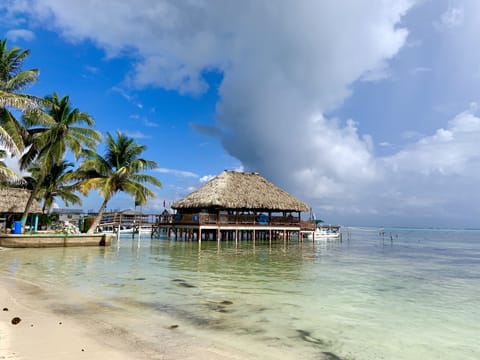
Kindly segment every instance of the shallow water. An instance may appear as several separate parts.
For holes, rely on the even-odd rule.
[[[147,344],[155,343],[160,328],[217,341],[250,351],[259,357],[317,359],[480,359],[480,231],[400,229],[349,228],[344,230],[343,240],[317,244],[311,242],[263,244],[242,241],[237,248],[234,243],[203,242],[200,249],[196,242],[170,241],[165,239],[135,238],[123,237],[109,248],[16,249],[0,252],[0,272],[5,276],[28,281],[46,290],[52,307],[59,312],[93,315],[123,331],[132,333]]]

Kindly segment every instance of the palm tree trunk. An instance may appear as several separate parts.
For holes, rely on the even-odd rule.
[[[37,194],[41,187],[43,182],[46,175],[44,174],[40,174],[36,184],[35,185],[34,189],[31,191],[30,196],[26,204],[24,212],[21,219],[22,227],[23,228],[26,222],[27,216],[28,218],[30,208]]]
[[[92,224],[87,232],[87,234],[93,234],[98,226],[102,217],[103,214],[106,208],[109,198],[105,198],[99,210],[97,215],[94,220]]]

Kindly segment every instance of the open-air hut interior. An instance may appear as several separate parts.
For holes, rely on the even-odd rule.
[[[268,181],[257,173],[250,173],[231,171],[226,170],[195,191],[173,204],[172,208],[177,210],[175,222],[191,222],[241,223],[259,224],[290,223],[299,225],[301,212],[309,211],[309,207],[298,199]]]
[[[6,231],[7,228],[11,228],[13,221],[20,219],[25,209],[26,204],[30,195],[30,191],[22,188],[0,188],[0,231]],[[34,200],[31,206],[30,211],[31,214],[41,214],[42,212],[41,208],[38,202]]]

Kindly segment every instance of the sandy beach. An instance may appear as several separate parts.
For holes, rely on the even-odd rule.
[[[61,309],[50,309],[47,301],[49,293],[31,284],[0,274],[0,359],[27,359],[44,360],[67,359],[103,359],[115,360],[138,359],[247,359],[256,358],[250,354],[241,354],[233,349],[223,349],[215,344],[182,333],[179,329],[166,327],[157,338],[158,342],[154,344],[135,337],[123,329],[101,321],[94,321],[90,318],[82,319],[80,314],[69,313]],[[6,256],[7,251],[0,251],[2,256]]]
[[[0,304],[1,308],[0,323],[0,359],[7,359],[110,359],[114,360],[139,359],[148,358],[139,353],[133,352],[123,348],[119,350],[115,349],[109,344],[103,341],[102,337],[98,337],[94,329],[90,329],[72,318],[49,313],[39,308],[33,308],[22,300],[26,294],[21,294],[11,286],[12,281],[1,278],[0,283]]]

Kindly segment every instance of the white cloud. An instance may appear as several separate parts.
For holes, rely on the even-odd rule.
[[[143,119],[142,123],[144,126],[151,127],[157,127],[159,126],[158,123],[151,121],[147,119]]]
[[[85,65],[84,67],[86,71],[90,73],[95,75],[99,73],[99,69],[96,67],[88,65]]]
[[[20,168],[19,158],[15,156],[12,156],[10,152],[2,145],[4,144],[0,144],[0,150],[4,150],[6,153],[5,157],[1,159],[0,160],[4,162],[7,167],[13,171],[19,176],[22,177],[28,176],[31,174],[27,171],[22,171]]]
[[[124,88],[116,86],[115,86],[110,89],[111,92],[117,93],[125,99],[136,107],[140,109],[143,109],[143,104],[142,104],[138,101],[134,95],[130,95]]]
[[[154,171],[164,174],[170,174],[179,177],[193,177],[198,178],[198,175],[192,172],[188,171],[174,169],[164,168],[158,168]]]
[[[13,30],[8,30],[6,34],[6,38],[14,42],[18,40],[32,41],[35,37],[35,33],[32,31],[25,29],[15,29]]]
[[[391,157],[387,159],[387,163],[395,172],[406,173],[415,173],[425,175],[463,175],[469,171],[472,166],[477,167],[480,163],[480,149],[478,149],[478,140],[480,137],[480,118],[476,117],[472,112],[467,111],[459,114],[450,121],[446,129],[442,128],[438,129],[432,136],[424,137],[414,144]]]
[[[450,6],[442,15],[439,21],[434,22],[434,27],[438,30],[452,29],[453,28],[461,25],[464,21],[465,14],[464,13],[464,8],[461,6]]]
[[[430,72],[433,70],[427,67],[416,67],[412,70],[412,74],[415,75],[421,74],[424,73]]]
[[[133,131],[123,130],[122,133],[131,138],[138,139],[147,139],[152,137],[149,135],[147,135],[137,130],[138,131]]]
[[[209,181],[215,177],[217,175],[213,175],[209,174],[210,175],[205,175],[200,178],[199,180],[201,184],[207,183]]]
[[[217,107],[217,135],[230,155],[240,160],[246,170],[255,170],[281,186],[310,201],[318,203],[352,197],[351,193],[360,192],[381,177],[374,157],[372,141],[369,136],[359,134],[355,123],[326,118],[323,114],[338,107],[350,95],[352,83],[361,79],[378,80],[388,75],[388,62],[405,44],[408,32],[401,24],[402,17],[414,3],[407,0],[371,0],[324,2],[312,1],[284,1],[280,2],[254,1],[179,2],[175,1],[140,0],[129,6],[112,0],[72,2],[66,3],[60,0],[31,1],[30,10],[37,20],[47,22],[70,41],[91,40],[112,56],[128,55],[137,60],[128,81],[136,86],[157,86],[199,96],[208,86],[202,76],[204,71],[223,71],[223,79],[219,91],[221,99]],[[125,90],[113,88],[129,101],[136,102]]]
[[[364,214],[377,212],[375,216],[379,219],[394,219],[397,223],[403,221],[412,224],[433,224],[437,226],[451,226],[457,224],[474,224],[480,215],[477,205],[480,200],[480,192],[476,191],[480,178],[480,149],[477,144],[480,136],[480,119],[468,109],[451,119],[446,127],[436,130],[432,135],[423,137],[392,156],[376,159],[381,181],[373,182],[362,194],[357,194],[352,203]]]
[[[469,196],[477,204],[479,199],[471,190],[477,187],[480,156],[474,140],[479,138],[479,120],[472,109],[457,115],[445,127],[425,136],[415,129],[404,135],[412,144],[390,157],[376,158],[371,136],[360,133],[358,124],[351,120],[346,122],[326,116],[344,103],[358,80],[379,81],[389,75],[389,63],[407,43],[408,31],[402,20],[415,2],[406,0],[310,1],[201,1],[189,2],[141,0],[132,5],[106,0],[101,2],[90,0],[66,3],[60,0],[31,1],[29,9],[38,21],[47,22],[71,41],[91,40],[111,56],[128,56],[135,62],[127,78],[133,86],[156,86],[198,96],[205,92],[208,86],[203,77],[204,72],[218,71],[223,73],[215,126],[195,127],[218,138],[230,155],[240,160],[245,171],[254,170],[316,207],[340,218],[355,213],[359,218],[372,214],[378,217],[391,215],[415,218],[451,216],[465,212]],[[439,20],[441,27],[450,28],[463,24],[467,14],[461,7],[450,7]],[[161,168],[160,172],[184,176],[199,177],[193,173]],[[426,46],[425,40],[413,39],[410,49],[419,49]],[[472,205],[468,216],[472,219],[479,216],[479,211]],[[431,70],[426,66],[412,69],[415,75]],[[128,93],[119,91],[121,95],[134,102]],[[208,181],[210,175],[199,180]],[[459,212],[460,200],[464,208]]]

